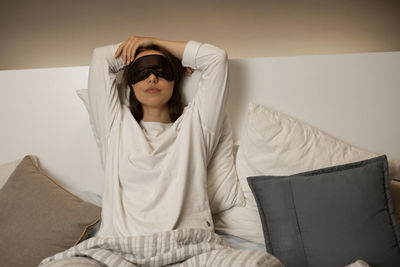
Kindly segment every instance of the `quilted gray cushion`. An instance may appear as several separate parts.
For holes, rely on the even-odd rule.
[[[256,199],[263,227],[265,241],[267,250],[280,259],[285,266],[326,266],[344,266],[360,259],[364,260],[373,266],[400,266],[400,250],[399,235],[396,225],[389,189],[387,157],[383,156],[358,162],[311,171],[290,176],[267,176],[249,177],[248,182]]]

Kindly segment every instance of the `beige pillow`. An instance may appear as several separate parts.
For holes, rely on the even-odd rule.
[[[262,244],[264,243],[261,223],[255,200],[247,182],[247,177],[251,176],[268,175],[278,176],[283,175],[290,175],[311,170],[363,160],[378,156],[374,153],[360,149],[335,138],[314,127],[281,113],[261,105],[250,103],[248,109],[244,130],[236,158],[236,167],[241,186],[245,195],[246,201],[246,207],[235,207],[218,215],[218,221],[215,225],[215,229],[224,233],[232,234],[251,241]],[[398,164],[389,159],[389,172],[392,179],[398,175]]]
[[[34,156],[26,155],[11,175],[0,191],[0,266],[37,266],[45,258],[67,249],[77,244],[87,237],[88,231],[100,221],[101,208],[85,201],[69,192],[40,169]]]

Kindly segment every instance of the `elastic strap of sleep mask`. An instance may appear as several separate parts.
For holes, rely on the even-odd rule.
[[[167,80],[172,81],[176,78],[172,67],[170,63],[166,57],[161,55],[146,55],[141,57],[135,61],[129,66],[128,75],[128,83],[133,84],[145,79],[152,73],[159,77],[161,77]]]

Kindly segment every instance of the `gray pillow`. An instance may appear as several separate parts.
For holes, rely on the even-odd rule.
[[[400,266],[400,248],[399,235],[395,220],[389,188],[387,157],[383,155],[372,159],[311,171],[290,176],[267,176],[249,177],[248,182],[256,200],[263,228],[265,244],[268,251],[280,259],[285,266],[325,266],[344,266],[360,259],[364,260],[373,266]]]

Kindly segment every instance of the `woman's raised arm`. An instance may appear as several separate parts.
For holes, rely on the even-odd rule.
[[[93,124],[93,130],[96,142],[98,146],[101,158],[102,164],[104,163],[106,150],[106,140],[111,130],[113,124],[121,110],[116,83],[116,73],[124,68],[125,66],[120,58],[116,59],[113,56],[120,43],[116,44],[94,48],[89,69],[88,85],[89,107],[90,118]]]
[[[198,110],[202,126],[204,131],[203,132],[207,146],[207,151],[212,154],[219,140],[228,96],[227,79],[228,81],[228,56],[226,51],[211,44],[198,42],[190,39],[185,48],[182,60],[182,65],[186,67],[190,67],[196,71],[200,71],[200,79],[196,93],[192,101],[193,108]]]
[[[187,43],[186,41],[174,41],[162,40],[151,37],[147,37],[133,36],[121,44],[115,53],[114,57],[116,58],[121,55],[122,62],[128,64],[133,61],[137,47],[146,46],[153,44],[157,45],[167,50],[176,57],[180,60],[182,60],[184,50]]]

